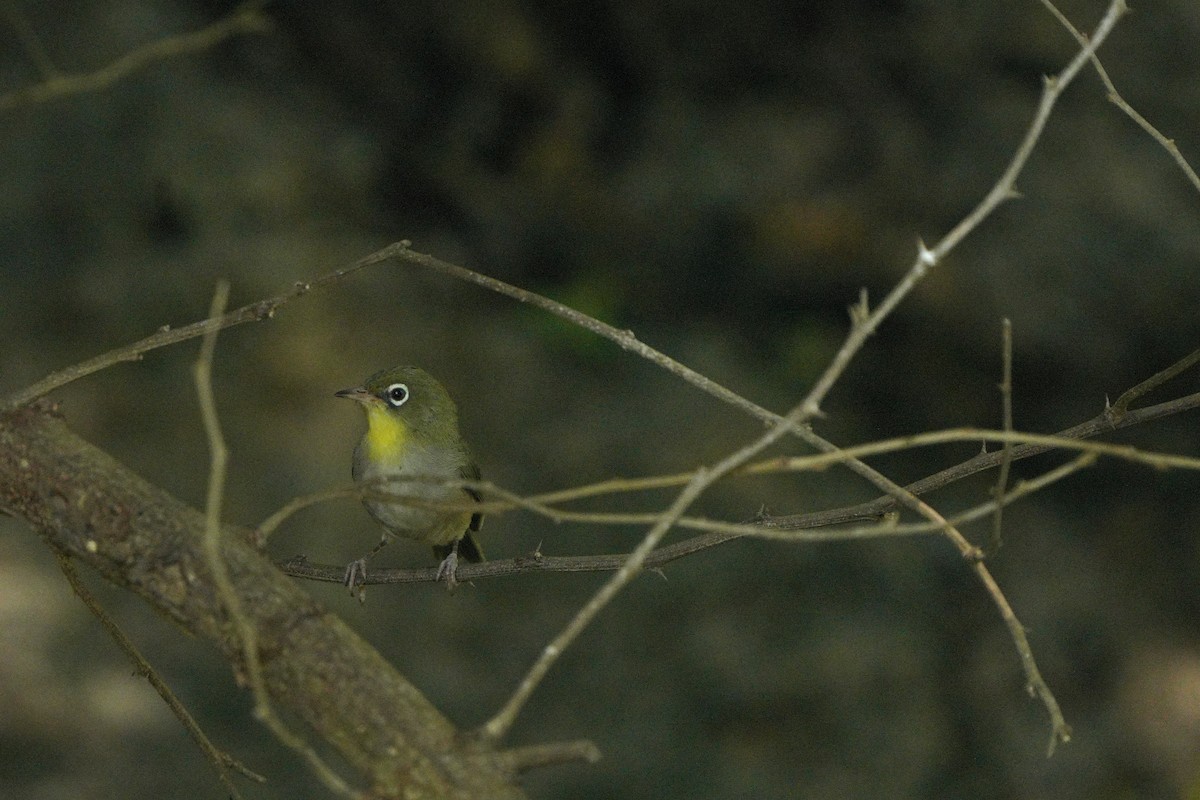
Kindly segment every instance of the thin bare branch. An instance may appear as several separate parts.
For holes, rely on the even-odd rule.
[[[789,414],[755,440],[727,456],[709,469],[700,468],[617,571],[576,614],[563,630],[548,644],[508,701],[480,730],[487,740],[497,740],[507,733],[519,713],[550,669],[590,623],[642,570],[646,559],[685,511],[709,486],[746,463],[816,412],[818,403],[814,401],[815,388]],[[852,330],[848,340],[853,341],[857,331],[868,326],[864,324]],[[877,313],[881,318],[888,310],[881,307]],[[864,336],[856,338],[859,343],[866,340]]]
[[[646,558],[683,512],[714,479],[705,471],[701,469],[661,517],[660,521],[650,530],[639,545],[620,566],[614,574],[575,615],[559,634],[547,645],[509,699],[495,715],[481,728],[480,733],[486,740],[497,741],[507,733],[528,700],[557,660],[607,604],[641,572]]]
[[[755,523],[736,523],[686,516],[677,520],[676,527],[710,532],[655,549],[645,560],[643,569],[656,569],[677,560],[742,537],[789,542],[828,542],[934,534],[942,531],[942,523],[926,522],[900,524],[885,517],[882,522],[850,527],[770,527]],[[460,566],[462,582],[536,572],[609,572],[620,568],[629,558],[629,553],[581,556],[549,556],[539,551],[523,556]],[[1095,463],[1099,456],[1094,452],[1083,452],[1074,459],[1039,476],[1019,482],[1008,491],[1001,502],[1006,506],[1062,480]],[[311,563],[303,554],[277,563],[281,571],[294,577],[340,584],[344,577],[344,567]],[[368,582],[378,584],[437,582],[436,567],[414,569],[378,568],[372,571]],[[658,513],[610,515],[578,512],[577,517],[591,524],[652,524],[662,515]],[[995,512],[998,501],[994,499],[957,513],[947,520],[954,526],[970,523]]]
[[[1002,377],[1000,385],[1002,426],[1005,431],[1011,433],[1013,429],[1012,410],[1012,328],[1011,321],[1005,317],[1002,322]],[[1003,499],[1007,488],[1012,458],[1012,441],[1005,441],[1002,447],[1000,467],[992,494],[997,500],[991,539],[988,549],[989,554],[995,553],[1000,547],[1002,542],[1002,515],[1004,504]]]
[[[1118,21],[1129,9],[1123,0],[1113,0],[1090,39],[1081,41],[1081,50],[1059,74],[1045,79],[1041,100],[1032,122],[1003,175],[975,209],[959,223],[934,247],[931,255],[934,260],[939,260],[952,249],[1002,202],[1017,196],[1016,181],[1038,141],[1059,97],[1108,36]]]
[[[67,384],[118,363],[139,360],[147,352],[202,336],[211,326],[221,330],[248,322],[257,322],[273,318],[276,312],[292,300],[315,290],[325,288],[362,269],[378,262],[376,253],[350,265],[328,273],[314,280],[294,284],[292,288],[274,297],[261,300],[225,313],[218,319],[204,319],[179,328],[164,326],[155,333],[135,342],[110,350],[95,357],[57,371],[1,400],[0,412],[12,410],[29,403]]]
[[[931,250],[920,243],[914,263],[873,314],[858,314],[844,345],[795,413],[781,418],[638,341],[631,332],[618,330],[563,305],[502,282],[410,250],[409,242],[401,242],[377,253],[380,260],[395,257],[462,279],[542,308],[609,339],[704,390],[776,427],[759,441],[770,442],[789,429],[822,452],[836,453],[839,449],[805,427],[804,422],[819,414],[820,403],[867,337],[914,285],[1004,200],[1016,196],[1015,181],[1032,152],[1059,97],[1127,9],[1123,0],[1113,0],[1092,38],[1058,76],[1047,79],[1037,112],[1007,169],[981,202]],[[1020,624],[986,567],[977,561],[978,550],[924,502],[861,461],[844,460],[849,468],[925,517],[943,524],[945,533],[967,559],[974,560],[973,568],[997,605],[1017,647],[1028,682],[1046,706],[1052,724],[1051,743],[1068,739],[1069,732],[1053,697],[1041,677]],[[556,641],[548,646],[505,708],[484,727],[490,737],[504,733],[531,692],[526,685],[531,679],[535,684],[562,652],[558,645],[570,630],[577,633],[576,622],[595,615],[588,605]],[[627,580],[615,576],[594,596],[611,598]],[[656,525],[643,541],[643,545],[664,535],[667,528]],[[677,504],[696,486],[696,495],[705,488],[696,479],[686,487]],[[639,546],[630,560],[644,559],[647,553]],[[672,507],[671,523],[682,515],[683,508]]]
[[[283,522],[303,509],[325,502],[338,499],[363,497],[363,488],[356,485],[337,488],[294,498],[267,518],[254,529],[254,544],[260,549],[265,546],[269,538]]]
[[[650,530],[624,563],[544,650],[524,679],[501,709],[481,730],[488,739],[497,740],[507,733],[522,708],[551,667],[602,609],[640,572],[646,559],[670,529],[683,515],[686,509],[712,484],[745,464],[765,449],[793,430],[803,430],[803,425],[818,413],[821,400],[870,335],[925,273],[928,265],[922,262],[908,273],[875,311],[862,317],[851,328],[845,342],[821,378],[796,407],[755,440],[724,458],[710,469],[699,468],[670,507]],[[929,515],[937,513],[927,509]]]
[[[1200,350],[1196,350],[1165,369],[1136,385],[1122,394],[1107,412],[1110,419],[1115,423],[1123,419],[1132,403],[1166,383],[1189,369],[1200,361]]]
[[[403,239],[364,259],[376,263],[393,259],[418,265],[435,272],[477,285],[525,304],[539,308],[611,341],[626,350],[660,367],[719,399],[756,417],[768,425],[777,423],[781,418],[698,372],[640,341],[631,330],[621,330],[554,300],[480,273],[413,250],[410,241]]]
[[[1182,154],[1173,140],[1167,137],[1131,106],[1119,93],[1097,56],[1093,52],[1091,59],[1094,68],[1106,88],[1108,99],[1164,148],[1183,172],[1193,187],[1200,191],[1200,178]],[[1041,0],[1043,4],[1050,12],[1072,35],[1079,44],[1085,45],[1087,39],[1050,0]]]
[[[761,528],[745,536],[791,542],[794,533],[799,541],[831,541],[900,536],[920,535],[938,532],[942,526],[931,522],[900,523],[886,521],[889,515],[884,515],[884,522],[847,528]],[[1100,458],[1096,452],[1083,452],[1068,462],[1031,479],[1022,480],[1008,490],[1002,498],[990,500],[955,514],[948,519],[956,528],[994,514],[998,506],[1007,506],[1066,478],[1081,470],[1094,464]],[[695,537],[698,546],[706,537]]]
[[[157,692],[188,733],[213,768],[230,797],[240,800],[242,796],[226,770],[231,768],[247,778],[258,783],[265,783],[266,779],[248,768],[213,744],[187,709],[159,674],[137,648],[133,642],[106,612],[79,577],[69,557],[59,550],[55,550],[60,568],[74,592],[100,623],[117,645],[133,663],[137,674],[145,678]]]
[[[22,106],[45,103],[59,98],[106,89],[135,72],[155,62],[175,57],[204,51],[229,38],[239,35],[268,32],[271,28],[271,20],[260,11],[266,0],[255,0],[240,6],[224,18],[198,31],[164,38],[135,49],[105,66],[92,72],[65,74],[55,68],[48,58],[38,60],[45,79],[40,83],[0,95],[0,113]],[[28,50],[30,37],[25,37]]]
[[[259,654],[257,629],[243,609],[241,600],[232,582],[222,551],[221,513],[228,453],[220,427],[211,377],[216,340],[229,292],[228,282],[220,281],[214,294],[207,324],[203,333],[200,355],[194,366],[194,377],[204,426],[210,450],[210,471],[205,509],[204,553],[213,577],[216,591],[236,630],[242,645],[244,666],[255,701],[255,713],[281,741],[304,759],[315,774],[329,790],[342,797],[352,798],[357,794],[316,752],[304,739],[292,732],[274,711],[266,685]]]
[[[823,470],[847,457],[859,459],[913,448],[957,443],[993,442],[1007,446],[1010,461],[1021,460],[1056,449],[1080,451],[1072,472],[1103,456],[1163,469],[1200,470],[1200,458],[1140,450],[1128,445],[1084,441],[1089,438],[1200,407],[1200,392],[1128,413],[1111,423],[1107,411],[1088,421],[1052,435],[970,428],[949,429],[867,443],[846,448],[839,453],[773,458],[746,465],[732,474],[750,476],[785,472]],[[677,520],[677,527],[709,533],[654,551],[644,566],[649,569],[743,536],[788,540],[828,541],[931,532],[939,527],[930,523],[833,528],[829,526],[883,518],[898,506],[897,498],[887,494],[867,503],[797,515],[761,515],[751,523],[737,523],[685,516]],[[435,482],[470,487],[488,498],[483,505],[489,515],[523,508],[556,521],[612,525],[652,525],[659,517],[658,512],[622,513],[571,511],[556,507],[559,503],[611,494],[684,486],[695,474],[690,472],[633,479],[616,479],[523,497],[486,481]],[[611,571],[624,562],[628,554],[595,556],[548,556],[538,553],[509,560],[459,567],[464,581],[535,571]],[[914,494],[924,494],[1000,464],[1005,459],[1005,451],[985,452],[904,487]],[[272,531],[297,510],[334,499],[360,498],[372,488],[349,485],[293,499],[259,527]],[[339,583],[344,577],[344,566],[316,564],[299,555],[277,565],[289,575],[307,579]],[[427,582],[436,580],[436,569],[375,569],[367,581],[372,584]],[[1024,481],[1009,491],[1009,501],[1043,486],[1036,479]],[[950,519],[956,525],[978,519],[976,514],[961,513]],[[389,501],[418,501],[403,494],[382,493]],[[995,502],[976,507],[988,513],[996,508]],[[421,479],[408,478],[385,483],[402,483]],[[452,504],[431,504],[440,508]]]

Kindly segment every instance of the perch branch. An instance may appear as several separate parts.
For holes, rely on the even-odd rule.
[[[911,448],[957,443],[993,442],[1011,446],[1010,461],[1018,461],[1057,449],[1080,451],[1080,468],[1101,455],[1161,469],[1200,470],[1200,459],[1183,455],[1148,452],[1126,445],[1084,441],[1091,437],[1200,408],[1200,392],[1131,412],[1112,423],[1107,410],[1091,420],[1052,435],[968,428],[943,430],[846,447],[840,453],[774,458],[747,465],[735,473],[745,475],[824,469],[849,457],[860,459]],[[831,541],[932,532],[938,528],[927,523],[831,528],[836,525],[878,519],[897,509],[897,498],[885,495],[866,503],[796,515],[761,515],[752,523],[735,523],[685,516],[677,520],[676,527],[711,532],[658,550],[647,559],[646,568],[655,567],[743,536],[790,540]],[[521,498],[488,482],[454,482],[480,491],[485,497],[502,496],[506,502],[484,502],[489,515],[522,508],[561,522],[584,522],[594,524],[652,524],[660,517],[656,512],[630,513],[576,512],[557,508],[550,504],[613,493],[684,486],[693,476],[694,472],[633,479],[618,479]],[[534,571],[610,571],[617,568],[629,554],[592,556],[546,556],[540,552],[512,559],[459,566],[463,580],[485,579]],[[922,495],[1003,463],[1003,450],[983,453],[904,487],[913,494]],[[333,499],[363,497],[363,486],[347,486],[296,498],[270,516],[260,529],[270,524],[272,531],[296,510]],[[294,577],[341,583],[345,566],[314,564],[302,555],[279,563],[280,568]],[[367,580],[370,584],[426,582],[436,580],[436,570],[374,568]],[[1038,478],[1024,481],[1003,504],[1042,486]],[[983,514],[962,512],[951,519],[954,524],[973,521]],[[420,499],[387,493],[387,499],[420,503]],[[976,506],[985,514],[995,509],[995,502]],[[1046,474],[1055,477],[1060,467]]]

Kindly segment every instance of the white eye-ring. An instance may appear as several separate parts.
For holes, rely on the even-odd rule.
[[[410,394],[407,386],[402,383],[396,383],[387,387],[385,394],[385,398],[392,408],[398,408],[404,404],[409,398]]]

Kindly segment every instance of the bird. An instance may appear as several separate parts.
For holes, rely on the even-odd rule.
[[[378,490],[362,498],[367,512],[384,528],[382,539],[368,554],[348,564],[343,582],[353,591],[366,579],[366,563],[396,536],[432,545],[436,556],[442,559],[436,577],[454,588],[459,555],[471,562],[482,562],[485,557],[476,537],[482,526],[483,514],[462,505],[482,500],[474,488],[451,485],[455,481],[480,481],[481,473],[459,431],[456,405],[442,384],[427,372],[415,366],[399,366],[372,374],[361,386],[340,390],[334,396],[354,400],[364,409],[368,426],[352,455],[352,480]],[[395,494],[418,502],[384,498],[381,494]],[[435,504],[457,505],[461,508],[435,508]]]

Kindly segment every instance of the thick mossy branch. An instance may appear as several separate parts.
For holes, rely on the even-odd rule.
[[[272,701],[299,717],[365,775],[373,797],[522,798],[510,758],[464,736],[367,643],[295,585],[250,544],[248,531],[229,527],[223,549],[231,579],[246,614],[257,630],[262,671]],[[73,434],[49,405],[43,403],[0,415],[0,509],[24,518],[57,550],[91,566],[114,584],[134,591],[187,630],[215,643],[240,676],[244,672],[243,649],[232,624],[219,604],[202,549],[204,515],[142,479],[104,453]]]

